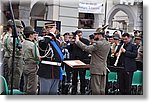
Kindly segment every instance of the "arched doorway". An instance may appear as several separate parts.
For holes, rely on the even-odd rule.
[[[125,13],[122,11],[118,11],[114,16],[112,20],[112,27],[116,29],[123,30],[121,31],[127,32],[128,30],[128,28],[127,28],[129,24],[129,16]]]
[[[135,21],[136,17],[133,11],[130,6],[126,5],[122,5],[118,4],[120,5],[116,5],[111,8],[107,16],[107,24],[110,24],[108,25],[112,27],[112,23],[113,19],[117,12],[121,11],[128,15],[129,23],[127,26],[127,30],[128,32],[132,32],[134,29],[135,23],[136,25]]]
[[[34,28],[35,20],[38,19],[43,19],[44,20],[45,13],[46,11],[46,7],[44,3],[45,2],[36,2],[31,9],[30,16],[30,23]]]

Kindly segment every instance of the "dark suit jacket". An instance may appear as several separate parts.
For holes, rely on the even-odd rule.
[[[131,43],[127,43],[129,44],[124,45],[124,47],[126,50],[126,52],[121,54],[121,55],[118,62],[118,66],[120,66],[124,67],[125,71],[136,71],[136,64],[135,59],[137,56],[137,47],[133,44]],[[121,46],[120,44],[116,52],[117,54],[119,51]]]
[[[72,46],[72,58],[71,59],[77,60],[78,59],[84,62],[85,63],[89,63],[88,59],[89,61],[88,54],[90,54],[86,52],[80,48],[74,43]],[[90,41],[84,38],[80,38],[80,41],[86,45],[89,45],[90,42],[88,42]]]

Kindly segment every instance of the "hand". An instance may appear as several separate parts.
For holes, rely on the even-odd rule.
[[[121,52],[125,53],[127,51],[123,48],[121,48]]]
[[[119,54],[120,53],[116,53],[116,58]]]
[[[38,55],[38,59],[40,62],[42,57],[40,55],[39,57]]]
[[[76,42],[79,41],[79,37],[80,36],[76,35]]]

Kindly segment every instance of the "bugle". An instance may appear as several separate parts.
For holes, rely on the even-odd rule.
[[[115,62],[114,66],[117,66],[118,62],[119,59],[122,52],[121,50],[124,46],[124,42],[120,48],[117,58]]]

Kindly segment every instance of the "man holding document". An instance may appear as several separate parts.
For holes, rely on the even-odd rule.
[[[109,41],[108,43],[104,37],[104,35],[105,33],[103,28],[98,28],[94,34],[94,40],[95,40],[93,44],[88,46],[83,43],[79,40],[79,36],[77,34],[76,38],[76,42],[77,46],[78,46],[83,50],[87,52],[91,53],[92,56],[91,57],[90,65],[91,79],[91,84],[92,94],[95,95],[103,95],[105,94],[106,78],[107,62],[106,64],[108,54],[110,49],[110,46]]]

